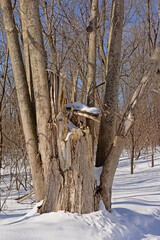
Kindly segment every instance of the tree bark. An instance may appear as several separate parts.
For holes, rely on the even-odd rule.
[[[152,141],[151,145],[152,155],[152,165],[150,166],[154,167],[154,143]]]
[[[28,32],[27,27],[28,29],[27,22],[27,17],[26,13],[28,8],[28,5],[27,5],[25,0],[21,0],[20,3],[20,13],[22,28],[23,43],[25,59],[25,67],[27,80],[29,92],[30,98],[35,111],[34,95],[33,88],[33,82],[31,69],[31,65],[29,49]]]
[[[48,41],[51,53],[51,55],[53,63],[53,69],[55,73],[59,71],[58,60],[56,48],[56,30],[54,30],[52,24],[52,19],[54,18],[53,14],[54,16],[54,0],[52,0],[51,3],[51,5],[49,9],[48,10],[47,2],[45,2],[44,12],[46,21],[47,28],[47,32],[46,36]],[[48,15],[48,11],[50,8],[50,12]]]
[[[131,166],[130,171],[132,175],[134,171],[134,162],[135,148],[134,133],[134,127],[133,125],[131,131],[130,129],[131,139],[131,155],[130,168]]]
[[[39,6],[37,0],[27,0],[25,1],[21,0],[21,4],[22,10],[25,13],[27,21],[27,26],[26,24],[29,49],[29,54],[30,58],[31,68],[33,83],[34,96],[36,112],[36,116],[37,132],[39,143],[39,150],[41,158],[43,164],[44,172],[45,184],[47,180],[50,162],[52,158],[52,151],[51,128],[51,111],[49,91],[49,86],[47,73],[46,68],[47,70],[46,54],[43,41],[42,30],[39,13]],[[26,19],[22,18],[22,22]],[[26,23],[24,21],[24,26]]]
[[[140,82],[131,99],[130,103],[127,108],[124,114],[115,137],[113,143],[110,148],[109,153],[105,162],[104,165],[100,179],[100,190],[103,201],[107,210],[110,211],[111,209],[111,204],[112,186],[115,173],[118,162],[119,159],[123,149],[126,137],[130,129],[134,123],[134,113],[137,108],[140,101],[141,100],[148,85],[156,74],[160,64],[160,43],[159,43],[156,48],[148,63],[148,65],[143,77]]]
[[[95,105],[95,97],[96,73],[96,43],[97,35],[96,37],[97,29],[97,18],[98,4],[97,0],[92,0],[91,6],[91,10],[90,21],[89,25],[87,28],[90,33],[89,34],[89,38],[88,57],[88,71],[87,90],[87,105],[91,107],[94,107]],[[94,123],[92,120],[88,119],[87,120],[87,125],[90,129],[92,137],[92,147],[94,151]]]
[[[62,210],[68,211],[70,212],[87,213],[94,211],[98,207],[95,203],[94,180],[94,173],[93,162],[92,147],[91,136],[88,130],[82,130],[74,126],[71,122],[67,122],[65,109],[64,102],[64,91],[62,81],[64,81],[57,76],[54,76],[54,80],[52,77],[52,90],[54,90],[52,97],[52,113],[53,119],[55,119],[53,127],[54,134],[53,137],[54,146],[53,147],[53,155],[54,157],[51,163],[51,168],[48,180],[49,180],[47,187],[47,193],[42,207],[41,212],[46,212]],[[74,127],[70,129],[69,125]]]
[[[41,212],[47,212],[61,210],[65,210],[73,212],[86,213],[94,211],[95,207],[94,176],[93,160],[91,138],[89,131],[86,129],[80,129],[69,122],[65,106],[64,93],[64,77],[59,78],[60,74],[55,75],[55,79],[51,79],[51,87],[49,95],[48,81],[46,69],[46,56],[44,48],[38,5],[38,0],[21,0],[21,11],[24,11],[27,20],[25,21],[27,32],[27,51],[29,51],[30,64],[32,75],[36,114],[36,122],[34,116],[32,103],[30,99],[27,82],[26,75],[19,44],[17,31],[14,22],[11,1],[6,0],[4,1],[0,0],[8,43],[13,69],[16,85],[17,94],[18,98],[27,148],[33,178],[36,197],[37,201],[44,199]],[[22,16],[22,22],[25,20]]]
[[[110,29],[109,36],[108,47],[108,51],[106,67],[106,80],[105,93],[103,107],[103,112],[100,124],[98,144],[97,150],[96,161],[96,166],[98,167],[102,166],[107,159],[108,153],[115,136],[116,128],[116,116],[118,100],[119,81],[121,50],[123,24],[124,4],[124,0],[113,0],[112,5],[112,16]],[[107,111],[110,114],[106,114]]]
[[[77,87],[78,77],[78,73],[77,69],[74,69],[71,74],[72,74],[72,87],[71,98],[71,102],[76,102],[77,100]]]
[[[44,186],[42,166],[41,162],[38,156],[38,147],[35,121],[33,113],[33,109],[31,104],[29,95],[28,88],[24,66],[21,52],[18,37],[18,32],[15,25],[14,16],[12,8],[11,0],[0,0],[0,4],[2,12],[6,36],[11,60],[16,87],[17,94],[18,100],[21,116],[26,145],[28,156],[31,168],[33,181],[34,186],[36,195],[36,201],[41,201],[44,197]]]

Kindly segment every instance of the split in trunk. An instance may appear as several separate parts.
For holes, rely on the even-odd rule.
[[[98,208],[95,202],[95,193],[94,189],[95,185],[94,177],[93,160],[91,138],[88,128],[83,130],[74,125],[67,119],[67,115],[64,104],[64,99],[63,78],[52,74],[52,79],[51,81],[52,85],[51,90],[52,100],[52,118],[54,119],[53,128],[53,159],[50,166],[49,181],[47,187],[47,193],[41,211],[46,212],[62,210],[73,212],[84,213],[88,213],[93,211]],[[53,94],[53,85],[54,87],[54,93],[57,92],[57,98]]]

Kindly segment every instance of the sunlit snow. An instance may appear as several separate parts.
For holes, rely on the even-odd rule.
[[[98,108],[94,107],[89,107],[79,102],[75,102],[67,104],[66,103],[66,108],[69,109],[71,109],[73,105],[73,110],[76,111],[80,111],[95,115],[99,115],[100,114],[100,110]]]
[[[1,213],[0,218],[0,240],[81,240],[160,240],[160,156],[158,152],[155,157],[155,167],[151,169],[151,159],[150,155],[141,157],[136,163],[135,171],[134,175],[130,175],[129,158],[125,156],[120,159],[119,165],[115,177],[113,190],[112,209],[111,213],[107,213],[101,201],[99,211],[89,214],[82,215],[69,213],[63,211],[39,215],[36,211],[36,206],[31,206],[27,200],[20,204],[15,201],[15,195],[8,198],[4,212]],[[96,169],[96,173],[101,170]]]

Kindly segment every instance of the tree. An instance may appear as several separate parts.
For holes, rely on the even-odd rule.
[[[47,69],[46,55],[43,41],[42,30],[39,13],[39,8],[37,0],[20,1],[21,20],[23,27],[23,41],[25,45],[24,49],[26,66],[26,73],[24,66],[17,31],[14,20],[14,16],[10,0],[0,1],[9,51],[11,59],[16,86],[17,95],[19,104],[26,144],[28,156],[31,167],[36,198],[37,201],[44,199],[43,205],[40,211],[45,212],[61,210],[65,210],[73,212],[85,213],[94,211],[96,207],[95,203],[93,159],[92,152],[91,136],[87,129],[80,129],[76,127],[70,122],[73,112],[69,118],[65,109],[64,88],[64,80],[65,76],[58,72],[49,79],[46,69]]]
[[[43,166],[44,176],[47,176],[50,163],[52,156],[52,144],[50,127],[49,120],[51,116],[51,108],[50,103],[49,88],[48,77],[46,69],[47,69],[46,54],[44,47],[42,32],[42,28],[39,15],[38,1],[33,1],[27,0],[29,1],[20,1],[21,7],[20,11],[25,14],[26,18],[21,18],[22,23],[25,27],[25,23],[26,25],[27,33],[26,31],[27,36],[24,36],[24,40],[28,40],[28,45],[27,54],[25,50],[26,62],[28,61],[28,54],[30,61],[31,75],[32,79],[31,80],[32,84],[30,86],[31,92],[33,92],[34,99],[36,112],[35,116],[36,120],[37,135],[38,139],[38,144],[40,156]],[[46,187],[47,181],[45,177],[44,178],[45,189]],[[34,110],[33,103],[32,105]]]
[[[43,180],[42,165],[40,159],[37,154],[38,154],[38,147],[36,129],[36,124],[33,112],[32,106],[29,95],[28,88],[24,66],[18,38],[18,33],[15,25],[11,1],[4,0],[6,1],[0,1],[0,5],[2,10],[3,19],[9,52],[12,63],[12,65],[16,86],[18,101],[21,114],[23,128],[25,136],[26,146],[30,163],[32,174],[36,196],[36,200],[38,201],[44,198],[44,185]]]
[[[97,20],[98,4],[97,0],[92,0],[91,4],[91,8],[90,21],[88,28],[87,26],[87,30],[89,33],[89,38],[88,57],[88,71],[87,90],[87,105],[91,107],[94,107],[95,105],[95,94],[96,76],[96,52],[97,26]],[[88,119],[87,120],[87,124],[90,129],[92,136],[92,145],[94,151],[94,123],[92,120]]]
[[[85,213],[91,212],[97,209],[98,199],[96,194],[93,164],[93,147],[90,132],[86,125],[86,118],[96,120],[100,117],[77,108],[75,104],[66,104],[66,98],[86,102],[85,96],[88,95],[88,103],[91,107],[94,100],[95,82],[95,68],[97,72],[96,82],[101,85],[99,89],[103,88],[101,84],[103,80],[105,66],[106,84],[103,113],[101,123],[97,157],[97,166],[103,165],[100,188],[98,189],[108,211],[111,207],[111,196],[113,180],[118,160],[125,143],[126,136],[134,122],[139,104],[145,90],[158,68],[160,48],[159,44],[147,65],[145,60],[141,65],[141,57],[145,58],[146,53],[145,42],[140,44],[142,38],[136,40],[135,26],[132,26],[132,37],[125,35],[123,42],[123,47],[121,52],[123,20],[123,0],[112,1],[112,14],[109,38],[106,25],[110,23],[109,12],[106,7],[111,1],[101,0],[99,4],[105,7],[100,16],[97,30],[97,0],[89,1],[56,1],[20,0],[19,16],[14,20],[15,13],[10,0],[0,0],[0,4],[3,16],[3,22],[5,29],[10,58],[13,70],[19,106],[22,122],[28,156],[31,168],[35,193],[37,201],[44,200],[39,210],[41,213],[60,210],[64,210],[72,212]],[[124,80],[128,79],[128,85],[134,80],[133,87],[138,87],[126,110],[121,100],[119,103],[120,107],[117,112],[118,95],[120,74],[120,63],[121,55],[123,63],[122,72],[125,76]],[[124,116],[119,120],[120,124],[117,133],[115,132],[116,113],[121,117],[124,110]],[[96,37],[99,44],[96,57]],[[132,90],[125,98],[128,103]],[[108,49],[103,48],[103,40],[106,47],[108,42]],[[140,78],[144,73],[142,80],[139,84]],[[140,64],[138,71],[136,63]],[[136,50],[140,52],[136,57]],[[144,74],[145,63],[147,68]],[[91,13],[89,17],[89,9],[91,9]],[[132,15],[128,12],[128,18]],[[98,98],[102,98],[101,92]],[[142,49],[145,54],[141,54]],[[93,124],[89,124],[91,129]],[[127,75],[130,70],[129,78]],[[105,56],[107,51],[107,60]]]
[[[118,162],[124,146],[126,137],[129,131],[134,123],[134,113],[138,107],[139,103],[142,98],[147,87],[154,75],[156,74],[159,67],[160,61],[160,43],[158,43],[157,47],[156,47],[154,52],[151,57],[146,70],[137,88],[134,93],[128,106],[127,107],[122,119],[120,123],[115,137],[113,143],[110,148],[108,156],[103,168],[101,176],[100,190],[103,201],[107,210],[110,211],[111,207],[111,202],[112,186],[115,173]]]
[[[108,51],[106,67],[106,76],[105,81],[106,81],[104,101],[103,104],[103,112],[100,125],[98,144],[96,158],[96,166],[99,167],[103,165],[106,160],[112,143],[115,136],[116,126],[116,116],[118,100],[119,81],[120,75],[120,64],[121,52],[122,34],[123,24],[124,4],[124,0],[119,0],[117,1],[113,0],[112,5],[112,16],[109,36],[108,45]]]
[[[6,52],[6,56],[4,70],[2,77],[3,78],[2,85],[0,101],[0,185],[1,183],[1,170],[2,166],[3,154],[3,142],[2,121],[3,105],[4,96],[5,96],[6,80],[7,76],[8,64],[9,52],[7,48]],[[0,212],[1,210],[1,192],[0,194]]]

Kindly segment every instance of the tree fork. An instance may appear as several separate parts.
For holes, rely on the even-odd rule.
[[[130,103],[127,108],[119,125],[117,133],[114,139],[114,141],[111,147],[110,148],[109,153],[105,162],[104,165],[100,179],[100,190],[103,201],[106,208],[109,212],[111,210],[111,206],[112,186],[114,177],[117,165],[124,146],[126,137],[130,129],[134,123],[134,113],[137,108],[139,103],[142,98],[147,87],[151,81],[155,74],[156,74],[160,64],[160,41],[150,59],[146,70],[140,82],[131,99]]]
[[[33,182],[35,190],[36,196],[36,201],[41,201],[44,197],[44,183],[42,165],[40,159],[41,158],[37,158],[38,150],[36,127],[35,119],[33,113],[33,109],[30,100],[26,76],[21,52],[20,47],[18,36],[18,32],[15,25],[14,15],[13,13],[12,4],[10,0],[0,0],[0,4],[2,12],[3,19],[9,52],[12,64],[13,72],[15,81],[18,100],[21,115],[22,123],[25,139],[28,156],[32,174]]]

